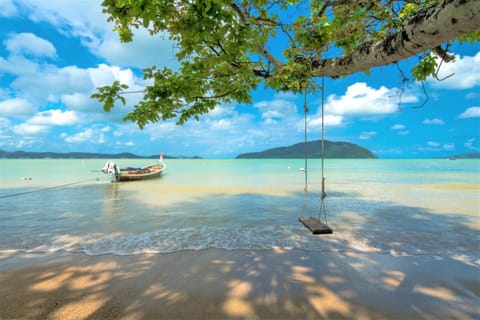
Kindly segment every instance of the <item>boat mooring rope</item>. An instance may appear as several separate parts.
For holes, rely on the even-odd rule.
[[[13,197],[24,195],[41,192],[54,189],[59,189],[78,184],[84,183],[92,180],[91,177],[90,179],[78,181],[70,183],[55,186],[37,189],[28,191],[11,194],[0,196],[0,199],[10,198]]]

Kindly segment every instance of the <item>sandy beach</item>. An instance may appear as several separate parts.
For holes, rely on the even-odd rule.
[[[390,254],[346,252],[317,252],[274,248],[270,250],[226,250],[214,249],[195,251],[184,251],[168,254],[150,254],[125,256],[113,255],[91,256],[78,253],[3,253],[0,260],[0,319],[223,319],[228,318],[305,319],[474,319],[480,317],[480,261],[472,261],[467,256],[409,255],[398,256]]]

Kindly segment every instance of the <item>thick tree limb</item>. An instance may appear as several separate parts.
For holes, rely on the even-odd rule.
[[[374,43],[365,43],[348,56],[314,61],[312,62],[313,71],[312,75],[316,77],[322,76],[335,77],[345,76],[358,72],[368,70],[374,67],[386,65],[408,58],[414,55],[439,46],[446,42],[473,31],[480,29],[480,0],[442,0],[435,6],[419,12],[405,23],[402,30],[382,41]]]

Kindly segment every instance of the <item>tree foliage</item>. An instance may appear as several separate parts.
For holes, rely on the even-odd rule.
[[[133,41],[133,29],[146,28],[152,35],[164,32],[176,43],[176,56],[181,64],[178,70],[153,67],[144,70],[144,79],[152,83],[145,88],[143,98],[125,118],[138,124],[142,129],[147,123],[174,118],[179,124],[208,112],[218,104],[232,102],[251,103],[251,90],[261,84],[272,89],[297,93],[306,89],[314,90],[316,77],[340,77],[388,64],[419,54],[420,62],[411,72],[415,80],[423,80],[435,73],[438,61],[451,61],[453,56],[447,49],[450,41],[475,42],[480,41],[480,1],[440,0],[399,1],[393,0],[314,0],[308,1],[288,0],[103,0],[103,11],[114,24],[122,42]],[[116,100],[126,103],[122,95],[129,90],[126,85],[115,81],[111,86],[101,87],[92,97],[101,101],[106,111],[111,110]]]

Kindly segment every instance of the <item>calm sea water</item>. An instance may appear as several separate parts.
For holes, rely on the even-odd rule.
[[[211,248],[240,249],[296,248],[315,251],[352,251],[397,254],[448,254],[479,263],[480,199],[480,160],[326,160],[325,167],[327,198],[325,203],[328,224],[335,230],[333,235],[313,236],[297,221],[299,216],[319,215],[321,184],[321,164],[319,160],[310,160],[308,164],[308,193],[304,193],[304,173],[298,169],[304,166],[303,160],[168,160],[166,172],[161,178],[145,181],[121,183],[111,183],[108,177],[99,172],[105,160],[14,160],[0,159],[0,250],[33,252],[56,251],[84,252],[91,255],[110,253],[125,255],[149,252],[160,253]],[[139,166],[149,164],[150,160],[117,160],[120,166]]]

